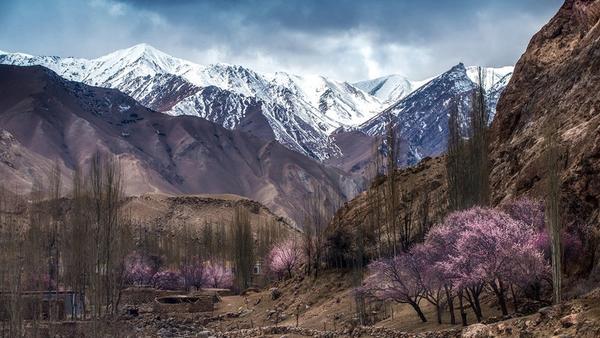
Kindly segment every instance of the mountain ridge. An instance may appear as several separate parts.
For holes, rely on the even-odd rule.
[[[38,57],[21,53],[8,53],[0,56],[0,63],[20,65],[39,64],[48,67],[67,79],[97,86],[119,89],[147,107],[173,115],[194,115],[206,118],[229,129],[240,129],[254,134],[276,140],[287,147],[321,161],[330,158],[338,158],[346,156],[331,136],[337,129],[355,127],[377,116],[389,105],[396,103],[370,94],[355,84],[327,79],[321,76],[301,76],[280,72],[265,76],[245,67],[221,63],[205,66],[171,56],[147,44],[139,44],[93,59],[50,57]],[[402,95],[394,98],[405,97],[429,81],[411,81],[412,87],[402,91]],[[251,123],[247,123],[246,115],[253,115],[255,120],[261,120],[256,130],[252,130]],[[210,85],[223,91],[216,95],[215,90],[202,90]]]

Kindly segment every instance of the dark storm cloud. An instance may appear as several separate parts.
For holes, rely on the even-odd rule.
[[[243,64],[264,71],[285,70],[298,73],[319,73],[342,79],[354,80],[391,73],[401,73],[413,78],[422,78],[438,73],[459,62],[496,66],[514,64],[530,38],[560,6],[561,0],[445,1],[391,1],[308,0],[188,1],[184,0],[156,1],[132,0],[128,1],[106,0],[74,1],[60,0],[56,2],[22,1],[0,4],[0,20],[5,28],[0,35],[0,50],[18,50],[40,54],[95,56],[140,42],[147,42],[169,53],[202,63],[223,62]]]

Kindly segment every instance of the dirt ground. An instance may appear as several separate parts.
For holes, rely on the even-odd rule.
[[[223,302],[217,305],[215,312],[220,313],[242,311],[246,313],[238,318],[233,318],[227,323],[217,323],[223,328],[247,328],[259,326],[275,325],[277,312],[281,320],[276,324],[296,326],[296,314],[298,310],[298,325],[302,327],[320,330],[338,330],[355,320],[356,306],[352,292],[350,277],[347,273],[335,272],[327,272],[316,281],[312,278],[295,279],[274,284],[281,292],[281,297],[275,300],[271,300],[271,292],[267,290],[245,296],[235,296],[223,297]],[[422,323],[410,306],[405,304],[387,303],[382,307],[375,304],[367,305],[368,314],[382,320],[377,322],[373,326],[399,329],[408,332],[419,332],[460,327],[459,325],[451,325],[448,312],[444,313],[442,325],[437,324],[436,319],[435,308],[423,300],[422,308],[429,322]],[[484,314],[489,317],[499,315],[499,310],[489,306],[484,306]],[[475,318],[472,312],[468,311],[468,319],[474,322]],[[220,327],[211,326],[216,329]]]
[[[344,328],[352,327],[355,322],[356,307],[351,289],[351,279],[348,274],[339,272],[327,272],[316,281],[311,278],[298,278],[278,283],[274,286],[281,292],[281,296],[273,301],[270,290],[264,290],[244,296],[233,296],[223,297],[222,302],[216,306],[215,314],[224,314],[234,312],[242,313],[239,317],[208,323],[207,328],[217,331],[233,331],[260,326],[270,326],[275,325],[296,327],[296,312],[299,311],[298,323],[300,327],[323,331],[344,332]],[[495,305],[495,297],[483,296],[482,301],[485,324],[477,324],[474,315],[471,311],[467,311],[469,329],[485,326],[491,333],[482,336],[498,336],[511,337],[523,333],[535,337],[547,337],[564,332],[573,336],[600,337],[600,289],[579,299],[571,300],[558,307],[545,307],[547,313],[535,313],[531,315],[502,321],[500,309]],[[443,324],[437,324],[435,310],[433,306],[423,300],[422,307],[428,322],[421,322],[411,307],[405,304],[389,303],[379,307],[374,304],[368,305],[367,309],[378,321],[373,324],[373,328],[385,328],[416,335],[434,331],[442,331],[452,329],[462,329],[462,325],[451,325],[448,311],[443,312]],[[574,315],[578,324],[562,324],[563,317]],[[457,322],[461,317],[456,309]],[[368,338],[372,335],[361,335]],[[285,335],[291,338],[295,335]],[[509,311],[514,312],[510,306]]]
[[[316,280],[312,278],[296,278],[273,284],[281,296],[273,300],[272,289],[265,289],[240,296],[223,296],[212,312],[194,313],[154,313],[151,303],[138,305],[139,315],[134,316],[122,315],[117,320],[105,323],[94,332],[105,332],[99,336],[114,337],[226,337],[230,338],[247,337],[428,337],[436,338],[465,337],[600,337],[600,288],[562,304],[533,310],[531,315],[504,319],[499,316],[500,312],[493,297],[482,297],[484,323],[476,324],[474,315],[469,311],[468,316],[470,326],[450,325],[447,310],[444,314],[442,325],[437,324],[434,307],[423,301],[422,308],[429,321],[422,323],[409,305],[390,303],[382,305],[375,303],[366,305],[368,319],[377,321],[368,326],[359,326],[355,317],[356,309],[352,292],[352,279],[348,273],[328,271]],[[72,332],[77,334],[60,335],[66,337],[81,337],[92,336],[89,331],[91,323],[82,322],[76,323],[58,323],[50,332]],[[298,327],[296,327],[296,313],[298,313]]]

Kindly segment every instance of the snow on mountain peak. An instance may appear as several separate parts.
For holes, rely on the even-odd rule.
[[[157,61],[161,62],[172,63],[172,61],[177,59],[163,52],[148,44],[144,43],[140,43],[131,47],[115,51],[106,55],[100,57],[96,59],[98,61],[125,60],[132,62],[136,61],[138,59],[143,58],[149,60]]]
[[[444,79],[437,82],[436,93],[458,93],[473,87],[477,67],[466,67],[461,63],[440,76],[420,81],[413,81],[401,75],[391,75],[352,84],[334,80],[318,75],[296,75],[282,72],[266,75],[242,66],[220,63],[205,66],[171,56],[146,43],[142,43],[93,59],[52,57],[0,52],[0,63],[19,65],[42,65],[54,71],[64,78],[97,86],[116,88],[149,107],[172,114],[186,114],[202,116],[231,129],[237,128],[247,117],[251,118],[257,114],[267,123],[276,139],[290,148],[321,160],[337,155],[341,152],[329,137],[337,129],[355,127],[365,123],[371,127],[360,126],[372,133],[380,127],[366,122],[375,118],[387,107],[396,106],[398,102],[415,102],[407,98],[434,85],[434,79]],[[496,100],[510,77],[512,67],[485,68],[487,78],[486,87]],[[407,128],[424,129],[417,125],[407,125]],[[212,86],[220,90],[204,90]],[[256,121],[248,120],[247,123],[256,125]],[[411,124],[410,118],[406,123]]]
[[[425,156],[437,156],[446,150],[448,130],[448,119],[452,101],[456,104],[461,118],[461,122],[466,123],[467,115],[470,106],[472,89],[476,88],[477,73],[478,67],[466,67],[461,62],[444,73],[432,79],[402,99],[393,104],[383,112],[360,126],[360,130],[369,135],[384,135],[390,115],[394,117],[395,127],[409,150],[404,164],[413,164],[419,161]],[[482,68],[486,78],[484,85],[486,93],[486,101],[490,118],[493,118],[498,98],[507,84],[513,67],[489,68]]]
[[[466,73],[469,79],[475,83],[479,83],[478,74],[478,69],[481,68],[484,82],[483,86],[486,91],[492,88],[492,86],[505,77],[513,72],[514,68],[513,66],[507,66],[495,68],[493,67],[486,67],[470,66],[466,68]]]
[[[416,87],[415,82],[413,82],[401,75],[393,74],[390,75],[370,80],[362,81],[352,84],[356,87],[378,98],[387,104],[395,102],[410,94]]]
[[[113,52],[90,61],[95,64],[94,65],[89,76],[101,84],[108,84],[113,87],[117,87],[116,83],[129,81],[135,77],[146,76],[153,76],[157,74],[172,74],[177,75],[179,69],[190,62],[177,58],[171,56],[147,44],[143,43],[131,47]]]

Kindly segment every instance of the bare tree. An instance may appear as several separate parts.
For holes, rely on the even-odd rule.
[[[251,286],[252,278],[252,272],[254,265],[256,262],[254,254],[254,239],[247,210],[240,206],[235,209],[232,225],[232,252],[231,254],[235,269],[235,277],[236,285],[239,290],[243,290]]]
[[[90,211],[93,216],[91,236],[95,244],[91,251],[94,262],[90,291],[94,293],[94,313],[96,318],[106,315],[112,315],[116,313],[121,289],[123,285],[123,279],[124,259],[132,242],[132,235],[130,229],[130,223],[123,214],[122,209],[123,196],[122,175],[118,161],[114,158],[104,158],[97,152],[92,158],[89,176],[87,178],[87,185],[89,189]]]
[[[22,287],[24,274],[23,267],[25,253],[23,244],[24,244],[22,233],[15,215],[15,197],[8,197],[4,188],[0,185],[0,297],[2,301],[0,304],[0,320],[3,324],[0,328],[0,333],[9,337],[18,337],[23,336],[24,332]],[[3,325],[7,323],[8,328]]]
[[[476,205],[484,206],[489,204],[489,147],[488,124],[488,112],[486,102],[486,94],[483,85],[485,81],[484,73],[479,67],[477,85],[472,92],[469,110],[467,127],[463,129],[461,121],[459,102],[455,101],[451,104],[448,123],[449,127],[448,148],[446,159],[446,165],[448,188],[448,201],[449,211],[461,210]]]
[[[400,209],[400,195],[398,187],[397,177],[399,149],[399,142],[392,116],[390,112],[388,115],[388,120],[386,128],[387,172],[387,178],[385,188],[386,215],[387,233],[391,245],[390,249],[393,256],[396,256],[399,242],[398,235],[398,227],[399,217],[398,213]]]
[[[311,194],[305,200],[307,213],[305,217],[303,246],[307,260],[307,273],[310,275],[311,271],[316,279],[318,277],[323,257],[323,253],[325,245],[325,228],[328,223],[328,219],[329,211],[327,207],[327,201],[325,192],[321,188],[317,186]]]
[[[428,231],[431,224],[430,215],[429,216],[430,210],[430,192],[426,186],[421,193],[421,198],[419,202],[417,214],[418,229],[417,230],[416,240],[422,241],[425,237],[425,236]]]
[[[562,250],[560,236],[561,229],[560,204],[560,163],[558,126],[555,118],[549,116],[545,129],[545,157],[547,169],[546,182],[546,221],[551,242],[552,277],[553,285],[553,299],[554,303],[560,303],[562,299]]]
[[[486,101],[486,93],[484,87],[486,79],[481,67],[478,67],[478,74],[476,86],[471,99],[471,114],[470,118],[472,135],[470,141],[470,150],[472,159],[473,173],[472,177],[473,181],[472,195],[475,200],[473,204],[484,206],[489,205],[489,153],[488,118],[488,111]]]
[[[63,245],[64,249],[65,281],[67,284],[72,286],[76,294],[80,297],[80,301],[83,307],[82,315],[85,319],[87,309],[85,295],[90,282],[90,277],[93,271],[93,264],[91,248],[95,245],[92,241],[91,220],[88,207],[90,202],[86,193],[86,189],[80,168],[78,166],[74,172],[72,181],[71,208],[67,222],[66,231],[66,238]]]
[[[383,176],[383,157],[381,149],[382,145],[381,140],[377,139],[373,142],[372,151],[372,161],[369,166],[368,171],[369,179],[369,183],[366,188],[367,196],[367,222],[370,233],[375,234],[376,254],[377,258],[381,258],[383,253],[383,246],[384,234],[382,225],[382,205],[381,186],[379,182]]]

